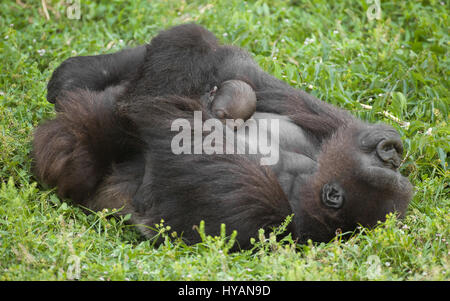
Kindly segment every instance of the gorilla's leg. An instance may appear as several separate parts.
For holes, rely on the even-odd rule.
[[[65,92],[61,99],[61,109],[56,118],[41,125],[35,130],[33,143],[34,173],[41,181],[52,187],[57,186],[59,196],[71,199],[82,204],[94,193],[98,185],[110,170],[112,162],[119,162],[128,160],[140,151],[141,144],[137,130],[132,123],[115,110],[114,93],[115,88],[111,87],[102,92],[96,92],[84,90]]]

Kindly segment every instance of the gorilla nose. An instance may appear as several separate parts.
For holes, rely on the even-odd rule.
[[[400,139],[384,139],[377,144],[376,151],[378,156],[383,162],[387,164],[387,166],[395,170],[400,166],[402,158],[403,147]]]

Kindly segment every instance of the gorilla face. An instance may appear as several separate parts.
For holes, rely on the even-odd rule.
[[[300,212],[302,213],[298,220],[301,237],[308,238],[318,241],[327,241],[335,235],[337,228],[344,232],[353,230],[359,225],[370,227],[376,225],[378,221],[383,221],[388,213],[397,212],[402,218],[412,196],[412,186],[407,179],[400,174],[398,170],[401,161],[402,149],[402,143],[398,134],[393,128],[385,125],[369,125],[361,123],[356,123],[341,129],[326,142],[318,159],[319,170],[307,180],[301,188]]]

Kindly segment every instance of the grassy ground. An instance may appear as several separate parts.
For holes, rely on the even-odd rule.
[[[67,1],[47,1],[48,19],[40,1],[1,1],[0,8],[0,167],[0,280],[80,279],[85,280],[245,280],[450,280],[450,213],[448,157],[450,130],[448,123],[449,109],[449,7],[447,1],[381,1],[381,19],[369,20],[366,11],[370,8],[366,1],[227,1],[81,1],[81,19],[70,19],[77,12],[68,7]],[[364,120],[389,122],[402,133],[407,151],[402,170],[415,186],[416,194],[403,221],[392,216],[372,230],[364,229],[346,242],[338,238],[326,244],[296,245],[288,240],[283,244],[274,242],[268,232],[256,238],[253,252],[228,253],[229,239],[206,237],[203,243],[190,247],[168,240],[158,248],[141,238],[134,229],[123,220],[111,219],[106,211],[88,215],[39,185],[31,173],[30,144],[33,128],[54,115],[53,106],[46,101],[46,84],[53,70],[69,56],[105,53],[145,43],[161,29],[193,20],[212,30],[221,40],[247,49],[266,71],[326,101],[347,109]],[[382,111],[388,111],[392,116],[387,118]]]

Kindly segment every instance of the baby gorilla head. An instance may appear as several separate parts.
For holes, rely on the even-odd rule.
[[[228,80],[221,84],[220,88],[215,87],[203,98],[207,101],[206,105],[211,114],[223,122],[227,119],[235,120],[235,126],[238,127],[253,115],[256,110],[256,95],[252,87],[243,81],[239,80]]]

